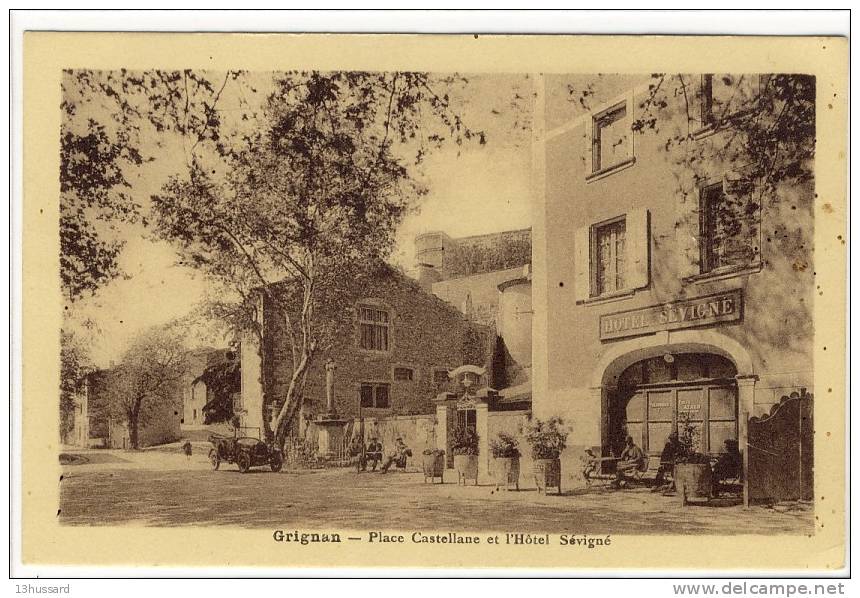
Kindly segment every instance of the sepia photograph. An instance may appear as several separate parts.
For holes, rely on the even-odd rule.
[[[282,67],[204,58],[138,60],[68,61],[50,82],[53,139],[40,138],[54,154],[36,176],[59,181],[55,196],[25,194],[25,209],[56,237],[25,268],[25,302],[39,300],[60,316],[38,323],[56,362],[56,392],[40,395],[40,462],[57,468],[56,493],[39,499],[59,538],[117,538],[122,533],[204,532],[218,544],[251,537],[260,551],[307,550],[309,564],[385,547],[380,564],[418,563],[430,567],[450,563],[452,549],[487,551],[474,565],[492,563],[491,548],[560,551],[546,566],[578,567],[570,548],[635,566],[628,549],[676,537],[690,547],[715,542],[803,546],[821,539],[825,510],[842,550],[845,503],[827,503],[845,490],[844,443],[842,430],[844,407],[844,297],[822,277],[845,260],[845,173],[831,167],[845,159],[845,121],[823,142],[821,112],[845,116],[845,72],[789,67],[806,48],[836,45],[830,61],[846,58],[844,39],[811,38],[776,50],[772,69],[715,59],[699,70],[669,58],[624,68],[614,59],[601,71],[594,39],[586,66],[475,68],[476,61],[370,67],[290,60]],[[421,52],[471,42],[488,56],[508,38],[480,39],[423,40]],[[347,53],[355,40],[322,36],[313,43]],[[33,55],[46,50],[51,34],[28,34]],[[24,430],[35,423],[25,382]],[[449,550],[445,560],[416,551]],[[734,552],[725,563],[758,558]],[[536,552],[521,566],[542,566]]]

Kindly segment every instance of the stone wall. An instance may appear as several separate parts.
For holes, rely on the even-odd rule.
[[[331,348],[317,353],[308,374],[305,389],[306,412],[312,414],[325,410],[325,363],[330,357],[336,364],[334,399],[338,413],[351,418],[359,415],[360,391],[362,384],[389,384],[389,408],[361,408],[361,415],[368,418],[433,413],[432,400],[448,383],[434,380],[434,372],[443,377],[445,372],[467,363],[486,366],[490,358],[490,334],[486,328],[471,322],[440,299],[421,290],[417,283],[390,268],[384,268],[371,277],[353,281],[348,298],[340,308],[320,309],[316,315],[318,321],[331,328]],[[292,372],[292,359],[288,338],[282,323],[267,301],[265,319],[267,380],[271,381],[270,395],[280,401],[286,394]],[[359,305],[370,305],[389,313],[388,351],[370,351],[360,347],[360,330],[357,318]],[[258,415],[262,393],[249,387],[258,377],[244,362],[249,353],[243,345],[243,411],[249,421]],[[394,368],[409,368],[412,372],[412,380],[395,380]]]

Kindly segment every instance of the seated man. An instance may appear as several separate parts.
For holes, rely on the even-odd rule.
[[[722,481],[736,478],[739,479],[743,476],[743,460],[739,450],[738,441],[733,439],[724,440],[725,452],[721,454],[713,467],[713,489],[714,495],[718,495],[719,486]]]
[[[372,437],[366,451],[365,456],[366,465],[371,464],[371,471],[375,471],[378,464],[382,459],[383,455],[383,447],[381,443],[376,440],[378,438]]]
[[[349,449],[350,463],[355,464],[358,473],[365,471],[367,462],[366,455],[366,449],[364,441],[362,437],[357,435],[353,437],[353,439]]]
[[[681,447],[679,441],[677,432],[672,432],[668,437],[661,454],[661,459],[652,490],[654,492],[660,491],[665,485],[665,475],[673,473],[675,461],[679,454]]]
[[[411,451],[405,444],[401,438],[397,438],[395,442],[395,446],[391,453],[388,456],[381,470],[382,475],[386,473],[392,464],[396,463],[398,467],[405,468],[407,456],[411,455]]]
[[[643,450],[635,444],[632,436],[627,436],[626,441],[625,448],[622,453],[619,461],[616,466],[616,478],[613,484],[615,488],[620,488],[625,481],[626,476],[631,474],[636,471],[643,471],[647,466],[648,460]]]
[[[591,485],[591,476],[597,473],[600,463],[598,458],[591,448],[585,450],[585,454],[582,458],[583,465],[582,474],[583,478],[587,485]]]

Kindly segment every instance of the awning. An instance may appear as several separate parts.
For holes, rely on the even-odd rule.
[[[503,389],[499,391],[499,398],[497,402],[502,403],[510,403],[531,402],[532,394],[532,384],[530,380],[523,383]]]

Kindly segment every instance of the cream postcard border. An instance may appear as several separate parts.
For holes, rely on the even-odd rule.
[[[22,480],[11,480],[20,485],[22,512],[22,559],[24,564],[115,565],[150,567],[203,566],[272,567],[488,567],[588,569],[671,569],[822,572],[845,566],[845,415],[847,175],[848,44],[845,38],[793,37],[559,36],[340,34],[88,33],[28,32],[24,34],[23,294],[22,403],[13,406],[22,416]],[[815,301],[815,533],[809,536],[614,536],[611,548],[572,551],[569,547],[466,546],[380,545],[369,551],[365,545],[275,545],[270,530],[214,526],[206,528],[94,527],[59,525],[57,518],[59,483],[57,412],[61,310],[58,269],[58,236],[60,77],[63,68],[188,68],[264,70],[314,69],[419,70],[442,72],[644,73],[659,72],[793,72],[817,76],[815,246],[816,282],[824,292]],[[546,314],[535,314],[535,335],[547,330]],[[537,241],[535,264],[545,258]]]

